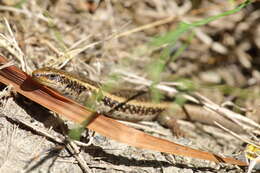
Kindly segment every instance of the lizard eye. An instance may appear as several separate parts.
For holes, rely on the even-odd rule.
[[[35,73],[34,73],[31,75],[34,77],[38,77],[42,75]]]

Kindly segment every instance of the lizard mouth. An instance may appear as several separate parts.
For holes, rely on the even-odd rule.
[[[39,83],[40,84],[47,86],[51,87],[49,88],[54,88],[55,84],[54,85],[52,81],[51,81],[46,77],[45,76],[34,73],[32,75],[33,80]]]

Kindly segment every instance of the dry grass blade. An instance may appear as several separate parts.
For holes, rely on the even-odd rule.
[[[131,128],[120,123],[112,119],[106,117],[101,115],[95,117],[88,127],[89,128],[107,137],[123,143],[140,148],[153,150],[177,155],[190,157],[213,161],[219,163],[227,163],[234,164],[242,166],[246,166],[246,163],[229,157],[221,157],[211,153],[201,151],[187,147],[162,139],[148,135],[138,130]],[[53,111],[58,113],[63,116],[73,121],[80,123],[91,117],[91,112],[86,109],[82,106],[64,97],[52,90],[38,84],[32,80],[30,76],[13,66],[0,70],[0,81],[7,85],[12,85],[15,90],[21,94],[34,101]],[[4,57],[0,57],[0,63],[4,64],[7,62]]]

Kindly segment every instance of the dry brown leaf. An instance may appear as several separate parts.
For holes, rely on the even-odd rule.
[[[138,130],[134,129],[102,115],[99,115],[94,118],[87,128],[91,129],[107,137],[126,144],[140,148],[153,150],[181,156],[185,156],[195,158],[213,161],[219,163],[228,163],[242,166],[246,166],[246,163],[229,157],[222,157],[215,154],[194,149],[184,146],[162,139],[148,135]],[[85,120],[90,118],[93,113],[89,111],[85,108],[77,103],[69,99],[64,97],[55,91],[48,88],[33,81],[31,77],[16,67],[15,66],[11,66],[0,70],[0,81],[7,85],[12,85],[15,91],[51,110],[77,123],[81,123]],[[7,63],[7,60],[3,57],[0,56],[0,63]]]

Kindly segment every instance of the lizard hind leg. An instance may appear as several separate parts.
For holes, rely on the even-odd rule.
[[[184,137],[185,135],[185,134],[180,128],[179,123],[178,125],[177,120],[172,113],[174,112],[169,111],[165,111],[163,112],[159,115],[158,115],[156,120],[157,120],[158,123],[165,127],[170,129],[173,135],[177,137]]]

